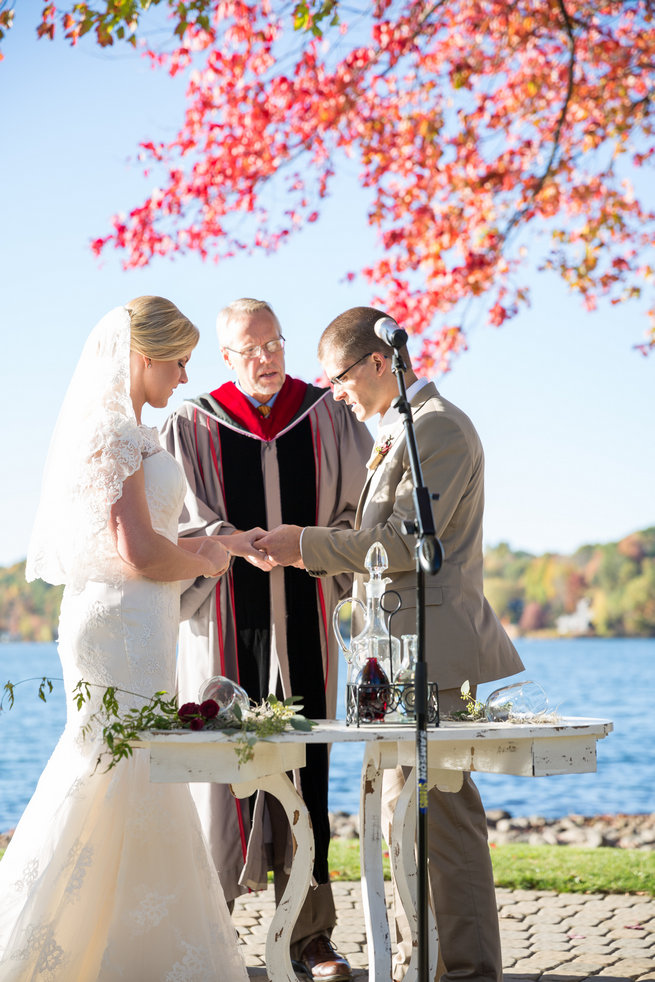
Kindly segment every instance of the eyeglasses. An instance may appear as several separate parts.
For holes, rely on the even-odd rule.
[[[280,336],[269,341],[261,345],[254,345],[241,350],[236,349],[224,346],[225,350],[235,353],[247,360],[251,360],[260,357],[262,352],[265,351],[270,354],[276,353],[284,349],[285,343],[284,336]]]
[[[347,380],[348,373],[361,362],[372,355],[374,352],[370,352],[360,357],[356,362],[355,362],[332,378],[328,380],[332,386],[341,385]]]

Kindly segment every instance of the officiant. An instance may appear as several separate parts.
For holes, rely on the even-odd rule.
[[[183,465],[188,486],[180,526],[180,535],[228,535],[238,529],[271,528],[283,522],[324,525],[338,530],[352,527],[372,440],[369,431],[324,389],[285,374],[285,341],[277,316],[267,302],[243,297],[227,306],[217,315],[219,350],[236,379],[184,404],[168,421],[163,432],[164,443]],[[338,650],[329,621],[337,600],[351,589],[351,573],[313,578],[301,569],[276,567],[267,573],[237,558],[226,576],[215,582],[200,580],[183,594],[179,649],[179,698],[196,700],[201,683],[216,673],[238,680],[255,702],[272,692],[282,697],[301,695],[306,717],[335,718]],[[285,890],[291,855],[291,838],[285,814],[275,797],[259,795],[255,804],[234,799],[225,785],[194,784],[192,788],[228,902],[249,889],[266,889],[268,868],[273,868],[277,903]],[[292,935],[291,956],[315,979],[337,981],[351,978],[350,966],[329,941],[336,917],[328,869],[328,748],[324,744],[307,746],[307,764],[300,772],[300,790],[310,812],[316,845],[314,873],[318,886],[310,890]]]

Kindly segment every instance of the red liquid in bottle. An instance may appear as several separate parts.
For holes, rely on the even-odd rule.
[[[382,721],[385,716],[389,695],[389,680],[386,673],[375,657],[371,657],[366,662],[360,673],[357,681],[359,686],[358,695],[358,707],[360,719],[365,722]]]

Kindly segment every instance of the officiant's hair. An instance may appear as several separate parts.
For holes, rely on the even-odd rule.
[[[232,302],[220,310],[217,316],[216,325],[217,334],[220,346],[225,347],[229,337],[229,328],[232,321],[243,319],[263,311],[270,314],[277,327],[278,335],[282,333],[279,321],[271,305],[266,301],[250,298],[241,298]]]
[[[130,316],[131,349],[156,360],[172,360],[189,351],[197,345],[199,337],[199,329],[170,301],[160,296],[141,296],[125,304]]]

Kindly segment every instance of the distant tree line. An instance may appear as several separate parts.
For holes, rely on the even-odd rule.
[[[25,561],[0,569],[0,638],[13,641],[18,640],[47,642],[54,640],[56,636],[63,586],[52,586],[39,579],[27,584],[25,578]]]
[[[589,625],[585,633],[601,636],[655,636],[655,526],[626,536],[618,542],[583,546],[570,556],[547,553],[540,556],[513,551],[504,542],[487,551],[485,557],[485,594],[498,616],[518,633],[557,632],[564,618],[575,613],[583,603],[589,612]]]
[[[655,637],[655,527],[630,534],[618,542],[583,546],[570,556],[548,553],[538,556],[522,551],[513,551],[506,542],[486,550],[484,567],[486,596],[499,617],[512,633],[523,634],[585,633],[600,636],[630,636]],[[38,580],[28,584],[25,580],[25,562],[0,569],[0,639],[7,640],[50,641],[55,640],[63,586],[54,587]],[[575,614],[582,606],[585,612],[575,628]]]

